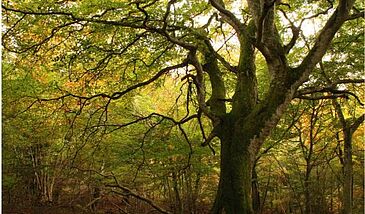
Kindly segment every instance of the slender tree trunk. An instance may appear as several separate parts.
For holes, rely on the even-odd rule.
[[[254,167],[253,165],[252,176],[252,204],[254,212],[257,214],[261,213],[261,207],[260,194],[258,184],[258,178],[255,165]]]
[[[365,113],[359,117],[355,119],[353,123],[346,121],[342,110],[340,104],[334,99],[333,104],[337,113],[339,117],[339,120],[342,126],[342,130],[344,137],[344,143],[343,166],[343,172],[344,176],[343,191],[342,199],[343,205],[343,210],[342,210],[344,214],[352,214],[353,200],[353,174],[352,151],[352,136],[359,126],[364,122],[365,118]]]
[[[344,210],[344,214],[352,214],[352,180],[353,174],[352,170],[353,166],[352,159],[352,137],[351,130],[347,129],[344,132],[344,182],[343,196]]]
[[[192,173],[190,169],[188,169],[185,173],[185,180],[186,190],[185,199],[185,203],[187,203],[188,214],[189,213],[193,213],[193,208],[194,202],[195,202],[193,198],[194,198],[192,182]]]
[[[180,195],[178,182],[178,178],[175,171],[174,173],[173,171],[172,175],[173,183],[173,188],[175,196],[175,212],[176,214],[180,214],[184,212],[183,211],[182,203]]]
[[[196,214],[197,212],[197,202],[196,204],[199,195],[200,185],[200,175],[201,177],[200,173],[197,173],[196,176],[193,192],[193,204],[192,209],[193,207],[193,212],[191,213]]]
[[[305,205],[305,213],[308,214],[312,214],[312,195],[310,191],[311,191],[310,184],[310,168],[309,170],[307,165],[307,167],[306,174],[304,182],[304,187]]]

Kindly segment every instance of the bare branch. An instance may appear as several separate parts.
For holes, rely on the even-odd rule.
[[[110,99],[118,99],[125,94],[140,87],[145,86],[153,82],[158,79],[158,78],[164,74],[165,74],[172,70],[186,66],[187,66],[188,63],[185,59],[185,61],[179,64],[172,66],[167,67],[161,70],[155,75],[150,79],[146,81],[142,82],[132,86],[121,92],[117,92],[113,93],[110,97]]]
[[[297,68],[297,70],[302,78],[303,79],[308,75],[310,71],[312,71],[316,64],[320,62],[336,33],[349,16],[349,13],[355,0],[341,0],[338,6],[334,12],[328,20],[317,38],[314,45],[309,52],[302,62]],[[302,81],[304,80],[299,80]]]
[[[7,34],[13,30],[26,16],[28,14],[23,14],[23,16],[16,21],[2,36],[2,40],[4,40],[4,39],[7,35]]]
[[[351,83],[357,84],[360,83],[365,84],[365,79],[340,79],[342,80],[338,80],[332,83],[332,85],[344,84]]]
[[[365,12],[363,11],[359,12],[354,14],[352,14],[346,19],[349,20],[353,20],[359,18],[364,18],[365,14]]]
[[[147,12],[144,8],[140,7],[140,2],[136,2],[136,5],[137,9],[143,13],[145,17],[144,18],[142,25],[145,26],[147,25],[147,22],[149,18],[149,16]]]
[[[166,39],[172,43],[176,44],[190,51],[195,51],[197,49],[196,45],[185,42],[180,39],[177,38],[170,35],[166,30],[160,29],[149,27],[145,28],[147,29],[154,32],[158,33],[165,37]]]
[[[52,12],[41,12],[27,11],[10,8],[3,6],[4,9],[8,11],[18,12],[19,13],[33,15],[48,15],[67,16],[72,20],[76,22],[85,21],[85,22],[102,24],[109,25],[125,27],[128,27],[136,29],[145,29],[151,32],[155,32],[165,37],[169,41],[182,47],[188,50],[195,50],[196,46],[192,44],[183,41],[179,39],[168,34],[168,32],[164,29],[156,28],[151,26],[147,26],[148,13],[146,17],[146,12],[143,7],[138,6],[140,11],[144,13],[145,17],[142,24],[136,24],[136,22],[128,22],[125,18],[121,20],[112,20],[98,19],[92,18],[78,17],[71,13],[58,11],[56,12],[50,11]]]
[[[126,196],[131,196],[137,199],[145,202],[155,209],[161,213],[166,214],[173,214],[159,206],[153,201],[152,200],[142,196],[128,188],[124,186],[122,186],[114,175],[113,173],[112,173],[115,183],[115,185],[107,184],[104,186],[114,188],[118,188],[123,191],[122,193],[114,191],[112,192]]]
[[[170,0],[167,5],[166,11],[163,18],[163,25],[162,30],[165,31],[167,27],[168,23],[168,21],[167,20],[170,13],[171,7],[175,2],[176,4],[176,0]]]
[[[39,12],[31,11],[17,10],[19,9],[10,8],[2,4],[2,8],[7,11],[10,11],[24,14],[31,15],[56,15],[65,16],[69,16],[73,19],[77,19],[76,18],[72,13],[57,11]]]
[[[147,132],[146,131],[144,139],[145,138],[148,132],[149,132],[158,125],[160,125],[164,120],[168,120],[174,124],[174,126],[178,126],[178,127],[185,139],[188,144],[190,149],[190,152],[189,157],[192,153],[192,145],[185,130],[183,129],[182,125],[196,118],[198,118],[198,115],[196,114],[190,116],[182,119],[178,121],[171,117],[166,116],[158,113],[152,113],[147,116],[138,116],[138,118],[132,121],[122,124],[102,124],[100,123],[96,125],[91,126],[88,128],[94,130],[100,127],[104,127],[105,129],[112,128],[108,131],[104,133],[109,134],[118,130],[122,128],[136,124],[140,122],[149,120],[155,117],[161,118],[157,123],[153,124],[153,126],[149,128]]]
[[[237,73],[237,69],[236,66],[233,66],[224,59],[224,57],[223,57],[215,51],[209,40],[205,40],[205,44],[206,44],[209,50],[222,64],[225,68],[231,72],[236,73]],[[232,37],[234,35],[233,33]],[[225,42],[227,42],[226,40]]]
[[[344,80],[339,80],[326,87],[311,87],[303,89],[297,91],[295,98],[308,99],[333,99],[337,97],[339,97],[348,98],[348,94],[354,97],[360,105],[364,106],[360,99],[355,93],[345,90],[340,90],[336,89],[337,84],[354,83],[364,83],[364,80],[360,79],[353,79],[355,80],[347,79],[342,79]],[[333,94],[319,97],[311,97],[305,96],[303,95],[318,93],[322,93],[324,92],[328,92]]]
[[[290,41],[287,45],[284,46],[284,50],[287,55],[294,46],[298,38],[299,38],[300,28],[295,26],[295,25],[288,17],[284,10],[280,9],[278,10],[281,11],[287,21],[290,23],[291,27],[290,27],[292,31],[292,37]]]
[[[197,97],[199,108],[204,114],[214,121],[218,120],[218,118],[214,115],[212,113],[208,108],[206,103],[205,96],[205,92],[204,77],[203,72],[204,74],[203,68],[198,59],[196,55],[196,51],[191,51],[189,54],[189,63],[193,65],[195,68],[197,72],[197,74],[195,78],[193,78],[193,81],[196,86],[197,90]]]
[[[213,139],[213,138],[217,136],[215,132],[213,130],[206,139],[206,140],[200,145],[204,147],[205,146],[209,145],[210,143]]]
[[[120,98],[124,95],[131,91],[147,85],[153,82],[163,75],[167,73],[172,70],[183,67],[188,65],[188,63],[186,59],[185,61],[179,64],[167,67],[161,70],[151,78],[143,82],[141,82],[129,87],[123,91],[119,92],[114,92],[114,93],[110,95],[104,94],[106,93],[101,93],[90,96],[84,96],[68,93],[59,97],[51,98],[47,98],[37,99],[40,101],[52,101],[59,100],[63,99],[67,97],[72,97],[85,100],[91,100],[99,97],[104,98],[108,98],[112,100],[115,100]]]
[[[302,23],[306,20],[315,18],[321,16],[319,15],[324,15],[328,14],[328,13],[332,8],[333,10],[333,3],[330,1],[326,1],[330,3],[329,7],[327,8],[325,9],[327,10],[321,11],[319,12],[310,16],[306,17],[302,19],[299,26],[302,26]]]
[[[364,122],[365,118],[365,114],[362,115],[355,120],[353,124],[352,124],[350,128],[352,133],[356,131],[359,126]]]
[[[209,1],[213,7],[217,9],[221,14],[224,20],[234,28],[239,35],[243,33],[245,33],[246,26],[242,23],[240,21],[233,13],[226,9],[222,1],[216,0],[209,0]]]
[[[73,21],[71,22],[70,22],[57,26],[56,27],[52,29],[51,33],[48,35],[43,39],[39,42],[35,44],[29,46],[21,50],[22,51],[13,50],[8,47],[6,47],[7,50],[16,53],[24,53],[32,49],[34,49],[34,52],[37,52],[40,48],[43,45],[53,38],[56,34],[58,32],[63,28],[70,26],[74,24],[78,23],[78,21]],[[1,40],[4,41],[4,38]],[[3,43],[4,45],[4,42]]]
[[[274,7],[275,3],[276,0],[274,0],[270,3],[266,3],[266,1],[265,1],[262,13],[258,21],[258,25],[257,34],[256,43],[261,43],[263,33],[264,29],[264,23],[265,19],[269,12]]]
[[[293,97],[295,98],[307,100],[314,100],[331,99],[344,98],[348,99],[348,96],[344,94],[335,94],[333,95],[314,96],[310,96],[300,95]]]

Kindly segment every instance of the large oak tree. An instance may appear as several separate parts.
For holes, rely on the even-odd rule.
[[[153,117],[161,117],[171,121],[180,127],[181,131],[185,134],[182,124],[194,120],[202,126],[202,145],[209,145],[213,138],[219,138],[221,145],[221,171],[217,193],[211,213],[252,213],[251,182],[253,163],[264,141],[278,122],[289,103],[297,94],[297,89],[310,78],[311,73],[326,53],[336,33],[346,21],[362,17],[363,13],[354,7],[355,0],[292,2],[272,0],[223,1],[219,0],[199,1],[166,0],[126,1],[66,1],[3,1],[3,21],[6,28],[1,42],[6,51],[16,53],[7,57],[20,64],[27,60],[28,70],[45,69],[59,73],[74,86],[66,89],[58,87],[58,97],[54,94],[40,94],[35,102],[56,101],[74,99],[79,101],[80,111],[89,102],[100,101],[104,110],[96,122],[104,128],[108,128],[108,107],[130,93],[144,86],[158,82],[167,74],[182,75],[182,81],[186,81],[189,86],[186,102],[186,117],[175,119],[155,113],[126,124],[132,124]],[[309,46],[309,51],[303,49],[304,38],[300,28],[306,20],[324,16],[323,26]],[[270,81],[268,87],[264,89],[264,95],[259,99],[258,90],[265,81],[258,80],[256,66],[258,53],[264,57]],[[203,118],[208,118],[212,126],[210,133],[206,133],[202,122]],[[303,12],[314,9],[314,13],[303,17]],[[189,103],[196,104],[195,112],[191,112]],[[295,48],[296,57],[290,56]],[[14,56],[23,59],[17,61]]]

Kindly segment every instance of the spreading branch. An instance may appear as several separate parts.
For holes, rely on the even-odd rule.
[[[347,95],[343,94],[332,94],[334,95],[330,95],[314,96],[310,96],[300,95],[293,97],[295,98],[307,100],[316,100],[331,99],[344,98],[348,99],[349,97]]]
[[[120,184],[117,178],[112,174],[115,184],[107,184],[105,185],[106,187],[117,188],[123,191],[123,192],[112,191],[115,193],[124,196],[131,196],[146,203],[161,213],[166,214],[172,214],[172,213],[159,206],[153,201],[152,200],[142,196],[139,194],[124,186]]]
[[[235,66],[233,66],[228,62],[223,58],[225,57],[223,57],[215,51],[209,40],[205,40],[205,44],[206,44],[210,52],[211,53],[219,60],[226,69],[233,73],[237,73],[237,67]]]
[[[222,1],[218,0],[209,0],[209,1],[213,7],[217,9],[220,13],[224,20],[225,21],[233,27],[238,34],[239,35],[243,33],[245,33],[246,26],[242,23],[240,21],[232,12],[226,9]]]
[[[364,121],[365,119],[365,114],[362,114],[361,116],[356,119],[355,120],[351,126],[350,128],[353,133]]]
[[[314,45],[309,52],[302,62],[297,68],[297,72],[299,72],[299,75],[303,77],[300,82],[304,81],[311,71],[313,70],[317,63],[319,63],[324,55],[336,33],[340,28],[344,22],[348,19],[350,10],[351,10],[353,3],[354,5],[354,0],[341,0],[338,6],[334,12],[328,20],[320,33],[317,38]]]
[[[299,27],[295,26],[295,25],[288,17],[284,10],[280,9],[279,8],[280,13],[281,11],[287,21],[290,23],[290,27],[292,32],[292,37],[290,41],[287,45],[284,46],[284,50],[287,55],[294,46],[299,37],[300,29]]]
[[[176,0],[170,0],[167,5],[166,11],[163,18],[163,25],[162,30],[165,31],[166,31],[167,26],[168,24],[168,20],[167,20],[170,13],[171,7],[175,2],[176,4]]]
[[[137,3],[137,8],[144,14],[143,23],[141,24],[137,22],[133,21],[133,22],[129,21],[125,18],[119,20],[115,20],[103,19],[92,17],[94,18],[81,17],[77,16],[72,13],[60,11],[50,11],[46,12],[38,11],[29,11],[11,8],[7,7],[3,5],[2,6],[4,10],[9,11],[20,13],[26,15],[30,15],[47,16],[51,15],[58,16],[65,16],[72,20],[76,22],[82,22],[102,24],[106,25],[113,26],[127,27],[135,29],[144,29],[153,32],[157,33],[163,36],[169,41],[182,47],[188,50],[196,50],[196,45],[185,42],[180,39],[170,35],[165,28],[157,28],[153,26],[147,25],[148,19],[149,18],[148,14],[144,8],[146,7],[141,7]],[[175,1],[171,1],[171,5],[172,3]]]
[[[348,20],[353,20],[359,18],[364,18],[365,14],[365,12],[363,11],[356,13],[350,15],[347,19]]]
[[[316,87],[308,88],[297,91],[295,98],[308,99],[316,100],[321,99],[334,99],[339,97],[348,98],[348,94],[349,95],[355,98],[359,104],[363,106],[364,105],[361,101],[359,97],[354,93],[346,90],[340,90],[331,85],[332,86],[326,87]],[[328,92],[332,94],[333,95],[328,95],[316,97],[305,96],[305,95],[319,93],[325,93],[323,92]]]
[[[196,55],[196,51],[191,51],[189,54],[189,63],[195,67],[197,74],[193,81],[196,86],[197,90],[197,97],[199,108],[204,114],[212,120],[215,121],[219,120],[219,118],[211,112],[207,106],[205,96],[205,91],[204,76],[204,72],[203,68]]]
[[[108,98],[111,100],[115,100],[119,99],[124,95],[132,91],[142,87],[148,85],[158,79],[158,78],[172,70],[187,66],[189,62],[185,61],[179,64],[171,66],[169,66],[161,70],[151,78],[143,82],[138,83],[129,87],[123,91],[117,92],[112,93],[114,94],[109,95],[105,93],[101,93],[90,96],[83,96],[70,93],[57,97],[53,98],[39,98],[38,101],[52,101],[61,100],[67,97],[71,97],[83,100],[87,100],[88,101],[97,98],[101,97],[102,98]]]
[[[265,20],[270,10],[272,10],[275,4],[276,0],[271,1],[273,2],[268,3],[265,1],[263,8],[263,10],[260,17],[258,21],[258,25],[256,41],[257,43],[261,43],[263,33],[264,29]]]

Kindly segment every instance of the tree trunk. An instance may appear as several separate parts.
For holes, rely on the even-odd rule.
[[[304,187],[305,205],[305,214],[312,214],[312,197],[310,185],[310,172],[308,172],[308,168],[306,174],[304,181]]]
[[[223,212],[227,214],[250,214],[254,213],[252,207],[251,191],[252,189],[252,163],[251,154],[248,147],[250,140],[249,138],[242,135],[240,131],[236,131],[234,130],[237,124],[233,122],[234,123],[228,123],[224,128],[224,132],[220,138],[221,140],[221,166],[220,179],[217,194],[212,211],[211,213],[216,214]],[[250,136],[248,133],[246,136]]]
[[[344,131],[344,181],[343,198],[344,208],[343,210],[344,214],[352,214],[352,176],[353,178],[352,169],[353,166],[352,161],[352,136],[351,131],[352,130],[348,129]]]
[[[177,172],[172,172],[173,185],[173,189],[175,194],[175,199],[174,208],[175,212],[173,213],[179,214],[183,213],[183,208],[181,199],[180,194],[178,182],[178,177],[176,173]]]
[[[344,214],[352,214],[353,192],[352,194],[353,188],[352,184],[353,182],[353,174],[352,151],[352,135],[365,120],[365,113],[359,117],[355,119],[353,123],[346,121],[342,110],[340,104],[335,100],[333,100],[333,104],[338,115],[339,119],[342,129],[344,140],[344,145],[343,168],[343,173],[344,177],[342,201],[343,203],[343,210],[342,210]]]
[[[252,175],[252,204],[254,212],[258,214],[261,213],[261,207],[260,194],[258,184],[258,179],[257,175],[256,168],[257,167],[253,166]]]
[[[335,34],[347,18],[354,1],[340,1],[335,13],[329,19],[318,36],[313,47],[298,67],[293,68],[289,66],[286,56],[288,49],[283,45],[275,23],[275,10],[274,1],[266,0],[257,1],[251,0],[247,1],[250,12],[253,18],[247,25],[243,24],[225,9],[223,1],[209,0],[211,4],[223,14],[228,23],[236,30],[240,46],[240,50],[238,66],[234,70],[237,77],[234,94],[232,98],[232,109],[228,114],[224,102],[226,93],[224,82],[213,49],[208,40],[205,41],[207,48],[203,50],[206,64],[202,67],[198,65],[196,56],[191,60],[197,71],[197,76],[195,81],[197,86],[198,100],[200,108],[212,121],[214,134],[221,139],[221,171],[217,194],[211,213],[216,214],[220,213],[249,214],[253,213],[252,204],[252,172],[253,162],[263,143],[275,126],[300,85],[305,82],[316,65],[322,58]],[[255,65],[255,51],[256,47],[265,58],[271,81],[265,96],[262,100],[258,101],[256,70]],[[212,94],[208,102],[210,109],[206,108],[205,98],[202,80],[202,69],[208,73],[211,82]],[[212,137],[208,136],[208,144]]]

